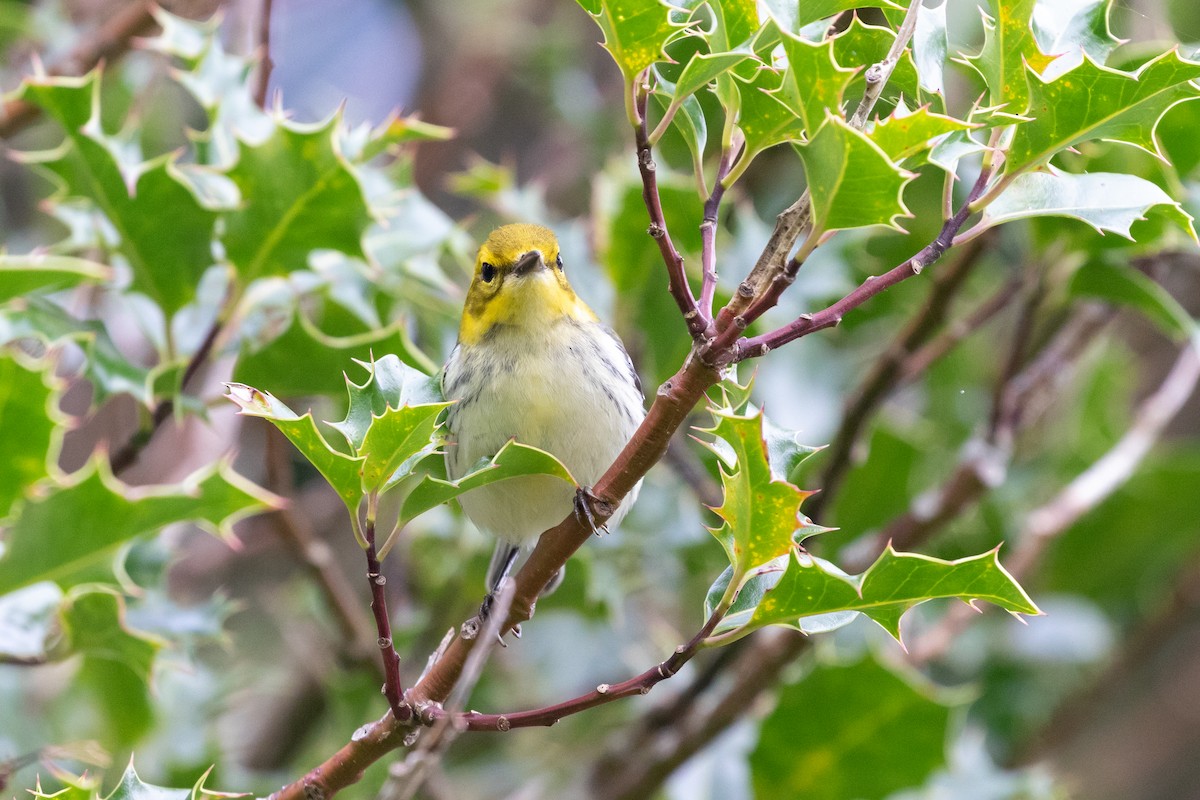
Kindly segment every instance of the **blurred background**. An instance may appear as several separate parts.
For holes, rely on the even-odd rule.
[[[940,642],[949,606],[929,603],[906,619],[907,654],[865,621],[799,648],[751,695],[730,695],[738,651],[705,654],[649,697],[611,704],[544,729],[461,737],[423,791],[428,798],[670,797],[801,797],[769,789],[773,760],[859,751],[837,735],[848,717],[865,721],[861,736],[890,744],[880,762],[904,762],[907,738],[932,737],[946,763],[911,774],[903,798],[1200,798],[1200,405],[1193,397],[1129,483],[1048,545],[1022,579],[1047,616],[1023,623],[991,610]],[[414,341],[438,364],[451,348],[475,242],[501,221],[540,221],[559,232],[574,287],[624,337],[650,393],[689,350],[644,220],[618,74],[586,12],[569,0],[358,1],[276,0],[270,4],[268,101],[301,121],[323,121],[342,104],[348,123],[380,124],[393,109],[455,130],[450,140],[425,142],[390,168],[410,207],[380,262],[397,277],[379,290],[421,310],[409,316]],[[0,763],[49,746],[87,743],[110,788],[132,753],[144,780],[188,787],[213,763],[209,787],[265,794],[301,775],[383,711],[360,556],[333,491],[262,424],[215,400],[206,418],[166,427],[121,479],[137,484],[179,479],[230,450],[242,475],[293,497],[292,510],[240,522],[237,548],[185,525],[133,546],[125,567],[144,594],[130,605],[130,623],[172,633],[173,645],[159,654],[149,691],[71,660],[34,667],[0,664]],[[972,255],[938,265],[959,277],[946,322],[928,335],[910,374],[868,410],[839,479],[808,508],[818,524],[840,528],[818,545],[821,554],[860,571],[864,543],[909,535],[919,551],[951,559],[1003,544],[1003,561],[1034,510],[1119,441],[1139,403],[1162,383],[1177,347],[1133,312],[1093,307],[1063,291],[1055,270],[1105,251],[1154,277],[1194,315],[1200,314],[1200,253],[1153,217],[1134,229],[1149,247],[1097,235],[1075,221],[1015,223],[982,238]],[[539,706],[639,672],[660,660],[702,623],[703,596],[726,559],[703,525],[718,488],[709,456],[680,437],[621,530],[586,547],[571,562],[563,588],[542,602],[519,643],[496,652],[468,707],[490,712]],[[755,402],[811,446],[832,442],[880,362],[938,290],[936,279],[905,282],[829,330],[756,363]],[[448,631],[478,607],[490,545],[452,508],[417,519],[387,565],[398,651],[411,675]],[[769,324],[822,305],[919,249],[939,226],[940,177],[911,187],[909,233],[850,232],[816,253]],[[0,0],[0,88],[11,91],[38,64],[69,64],[76,47],[128,7],[117,0],[29,3]],[[140,48],[112,57],[103,88],[115,120],[140,105],[137,134],[147,154],[179,148],[204,115],[169,77],[169,60]],[[804,188],[799,160],[782,148],[759,159],[733,196],[721,233],[722,292],[737,286],[765,241],[774,217]],[[1179,170],[1169,173],[1148,153],[1089,144],[1073,157],[1094,170],[1112,163],[1160,182],[1195,215],[1200,209],[1199,102],[1172,109],[1158,132]],[[1110,12],[1114,32],[1134,42],[1111,60],[1132,65],[1175,43],[1200,43],[1200,5],[1191,0],[1119,0]],[[7,250],[20,253],[63,237],[62,225],[41,210],[52,187],[15,159],[0,160],[0,232]],[[924,514],[993,432],[1004,377],[1032,375],[1008,458],[934,520]],[[684,142],[671,132],[662,143],[664,202],[679,247],[697,265],[699,207]],[[263,3],[180,1],[162,5],[187,19],[216,19],[225,50],[250,58],[259,50]],[[77,469],[100,442],[115,450],[136,430],[140,411],[129,397],[115,396],[67,437],[60,463]],[[326,394],[274,388],[313,383],[309,362],[270,361],[267,346],[253,373],[277,379],[265,387],[326,419],[339,419],[345,402],[337,388],[350,360],[333,361]],[[909,674],[936,715],[904,707],[899,727],[883,723],[869,689],[892,680],[866,654]],[[152,357],[134,313],[98,302],[94,309],[129,359]],[[974,53],[983,34],[976,2],[949,0],[951,48]],[[234,342],[194,387],[208,399],[249,359]],[[62,140],[54,125],[38,121],[6,136],[9,151],[44,149]],[[697,754],[664,735],[664,719],[710,720],[722,698],[737,711],[702,734],[676,732]],[[313,577],[315,560],[358,602],[340,616]],[[10,797],[53,778],[45,767],[27,766],[6,777]],[[949,77],[948,96],[968,104],[980,89],[965,67]],[[386,785],[387,758],[344,796],[373,797]],[[340,334],[337,297],[326,292],[315,315],[327,333]],[[824,489],[830,454],[807,461],[800,486]],[[82,382],[67,393],[63,408],[86,411],[90,393]],[[77,767],[79,751],[57,761]]]

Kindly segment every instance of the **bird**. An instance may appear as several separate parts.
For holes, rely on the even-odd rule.
[[[644,398],[637,372],[620,338],[575,294],[567,278],[559,243],[551,229],[531,224],[508,224],[494,229],[480,247],[465,300],[457,341],[442,371],[442,391],[447,402],[445,462],[449,478],[457,480],[512,439],[554,454],[579,482],[576,488],[556,477],[541,475],[520,476],[473,489],[458,498],[472,524],[498,541],[486,576],[487,594],[479,616],[486,616],[490,603],[523,548],[531,548],[541,534],[561,521],[573,508],[582,522],[596,530],[591,511],[595,499],[589,490],[619,454],[645,416]],[[616,527],[637,498],[640,481],[607,521]],[[561,573],[542,593],[557,585]]]

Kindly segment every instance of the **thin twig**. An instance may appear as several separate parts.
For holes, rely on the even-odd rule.
[[[701,338],[709,324],[708,316],[698,305],[687,278],[683,258],[675,247],[670,235],[662,207],[657,183],[656,166],[647,133],[646,116],[647,90],[643,87],[638,87],[634,103],[640,121],[635,130],[638,167],[643,186],[643,198],[650,220],[647,232],[657,243],[668,272],[670,292],[682,314],[690,335],[695,339]]]
[[[938,260],[951,245],[953,237],[971,214],[971,204],[984,190],[991,175],[984,170],[980,175],[964,203],[953,217],[945,222],[936,238],[915,255],[883,275],[869,277],[854,290],[832,305],[813,314],[805,314],[787,325],[765,334],[738,340],[734,355],[735,360],[760,356],[787,343],[820,330],[838,325],[845,314],[881,292],[907,279],[919,274],[928,266]]]
[[[399,657],[394,647],[386,595],[386,578],[382,573],[375,546],[375,519],[369,512],[364,529],[364,535],[367,545],[365,553],[367,564],[367,576],[372,596],[371,609],[375,618],[378,637],[377,641],[385,673],[384,693],[395,719],[402,723],[412,718],[413,708],[404,702],[404,691],[400,674]]]
[[[740,145],[735,142],[731,148],[722,153],[712,190],[704,205],[703,218],[700,227],[702,246],[702,285],[699,306],[700,312],[707,320],[711,320],[718,278],[716,267],[716,252],[715,241],[720,207],[726,187],[723,182],[736,158]]]
[[[265,108],[269,83],[274,64],[270,52],[270,30],[273,0],[262,0],[259,22],[259,61],[257,77],[257,83],[254,95],[256,104],[261,108]]]

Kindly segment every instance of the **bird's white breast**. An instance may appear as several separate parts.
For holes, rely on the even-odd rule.
[[[446,463],[452,479],[467,473],[480,459],[489,458],[511,438],[544,449],[559,458],[581,484],[591,486],[614,460],[644,416],[643,401],[626,354],[616,339],[600,324],[565,319],[535,330],[498,326],[474,346],[456,348],[447,364],[442,383],[447,399],[456,401],[449,411]],[[574,489],[562,480],[541,475],[509,479],[469,492],[461,498],[463,508],[477,527],[506,541],[523,545],[562,520],[571,509]],[[637,496],[635,488],[610,522],[616,525]]]

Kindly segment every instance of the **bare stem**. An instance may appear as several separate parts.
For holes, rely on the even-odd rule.
[[[709,323],[708,316],[699,308],[686,275],[683,258],[675,247],[670,235],[663,211],[657,183],[656,168],[647,131],[646,116],[647,91],[641,87],[636,90],[635,105],[638,121],[635,131],[638,167],[643,186],[643,198],[650,220],[648,233],[657,243],[668,271],[670,293],[675,300],[682,314],[690,335],[695,339],[701,338]]]
[[[471,711],[456,716],[466,730],[504,732],[516,728],[553,725],[562,718],[626,697],[647,694],[654,686],[676,674],[694,655],[724,617],[730,606],[732,598],[728,598],[716,607],[700,630],[685,644],[680,646],[665,660],[635,677],[617,684],[600,684],[595,690],[563,702],[539,709],[505,714],[484,714]]]
[[[734,354],[735,361],[760,356],[787,343],[822,329],[838,325],[845,314],[881,292],[909,278],[919,274],[928,266],[938,260],[952,244],[954,236],[971,214],[971,204],[984,189],[990,176],[988,172],[982,172],[964,203],[952,218],[946,221],[937,237],[914,256],[881,276],[871,276],[854,290],[832,305],[816,313],[803,315],[788,325],[762,335],[738,341]]]
[[[378,637],[377,641],[383,664],[385,676],[384,692],[394,717],[397,721],[404,722],[412,718],[412,708],[404,702],[404,693],[401,680],[398,655],[394,647],[386,596],[386,578],[381,572],[381,566],[376,554],[375,543],[375,518],[369,514],[364,529],[364,537],[367,543],[366,555],[368,579],[372,596],[371,609],[375,618]]]
[[[258,37],[259,41],[259,61],[256,87],[254,96],[256,104],[261,108],[265,108],[270,78],[274,65],[270,52],[270,29],[273,0],[263,0],[260,12]]]

